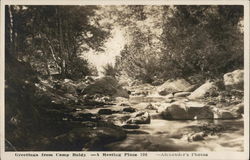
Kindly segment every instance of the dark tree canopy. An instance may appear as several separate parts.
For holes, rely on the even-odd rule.
[[[7,55],[11,55],[28,62],[38,71],[44,74],[52,74],[49,72],[53,71],[63,75],[65,77],[73,78],[80,75],[82,76],[90,74],[86,60],[78,57],[82,52],[90,49],[102,51],[102,47],[109,34],[98,26],[98,23],[94,20],[95,12],[98,8],[97,6],[6,6],[6,24],[7,28],[6,37],[6,48],[11,49],[7,51]],[[81,66],[76,67],[76,63]]]

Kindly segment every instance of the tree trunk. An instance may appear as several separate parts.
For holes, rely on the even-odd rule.
[[[45,68],[48,76],[50,76],[51,75],[48,62],[48,53],[46,52],[46,48],[44,42],[42,42],[42,47],[41,45],[44,56],[43,59],[45,64]]]
[[[10,11],[9,6],[6,5],[5,8],[5,55],[6,57],[10,56],[11,51],[12,53],[11,48],[11,30],[10,32],[11,28],[10,19],[11,19],[10,16]]]
[[[6,6],[5,9],[5,17],[6,15],[5,24],[5,31],[6,29],[5,36],[6,40],[5,44],[6,50],[6,56],[15,56],[15,43],[14,41],[15,37],[14,39],[15,34],[14,32],[14,28],[13,21],[14,23],[13,16],[13,6]]]
[[[11,41],[12,47],[11,47],[12,49],[12,54],[16,56],[16,57],[18,56],[17,53],[17,35],[15,23],[14,8],[14,6],[10,6],[9,8],[10,16],[10,22],[11,28],[10,26],[11,30],[10,29],[11,33],[11,39],[12,43]]]
[[[63,38],[64,38],[63,34],[62,25],[62,18],[60,14],[60,8],[58,11],[57,17],[58,15],[59,29],[59,35],[60,53],[62,60],[61,67],[61,71],[62,77],[66,77],[67,75],[67,70],[66,66],[67,60],[67,56],[64,50],[64,43]]]

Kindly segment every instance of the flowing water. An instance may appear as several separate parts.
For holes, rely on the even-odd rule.
[[[151,118],[151,124],[141,124],[140,127],[140,134],[128,134],[125,140],[107,145],[107,150],[120,151],[243,151],[244,139],[244,130],[243,119],[233,120],[187,120],[183,121],[179,120],[174,121],[172,120],[167,120],[156,118]],[[222,126],[224,129],[213,134],[209,134],[203,138],[205,140],[195,141],[188,141],[187,135],[204,124],[207,124],[217,126]],[[133,104],[144,102],[158,102],[164,99],[160,98],[151,98],[140,97],[133,99]]]

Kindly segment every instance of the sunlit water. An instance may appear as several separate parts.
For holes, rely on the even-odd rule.
[[[107,150],[122,151],[243,151],[244,139],[244,128],[242,119],[236,120],[206,120],[200,121],[196,120],[182,121],[173,121],[161,119],[151,119],[151,124],[142,124],[138,130],[146,132],[143,134],[128,134],[125,140],[107,145]],[[174,134],[183,133],[183,129],[192,126],[199,126],[205,123],[207,123],[224,126],[226,129],[218,133],[213,135],[209,134],[208,136],[204,137],[204,140],[191,142],[184,138],[185,136],[177,138],[172,136]],[[140,102],[159,102],[159,100],[162,100],[162,97],[156,99],[152,98],[148,99],[144,97],[145,98],[139,98],[136,100],[140,100]],[[133,99],[133,102],[135,105],[136,99]]]

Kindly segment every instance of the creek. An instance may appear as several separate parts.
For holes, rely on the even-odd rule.
[[[167,120],[157,117],[151,116],[151,120],[150,124],[140,124],[140,128],[136,130],[142,131],[138,134],[132,134],[128,133],[125,140],[109,144],[106,146],[106,150],[117,151],[243,151],[244,146],[244,126],[243,119],[231,120]],[[218,126],[224,129],[215,131],[215,133],[209,133],[203,140],[195,141],[188,141],[187,137],[191,132],[195,132],[197,129],[205,125],[214,126]],[[129,99],[133,107],[136,108],[136,105],[143,103],[160,103],[165,98],[161,97],[134,97]],[[151,114],[156,111],[150,111]]]

